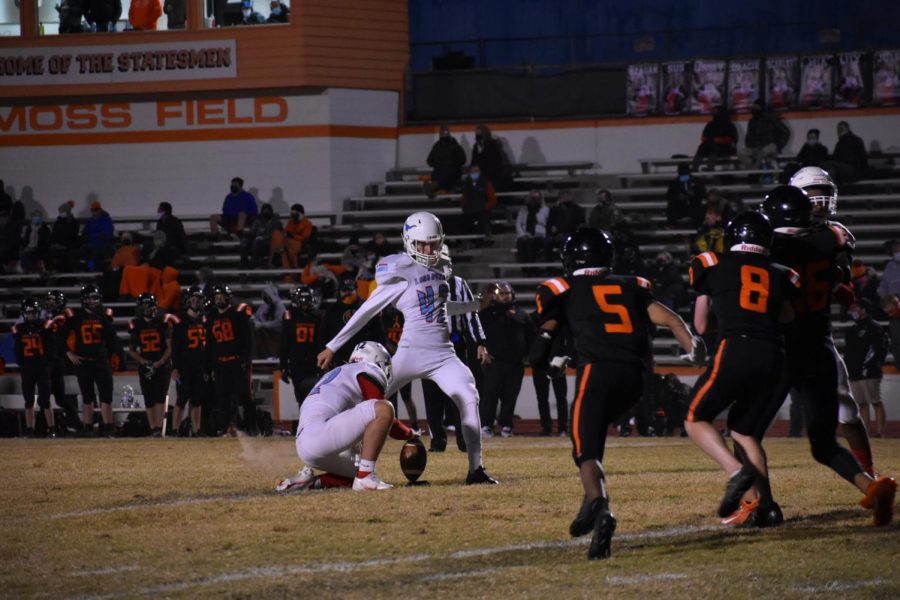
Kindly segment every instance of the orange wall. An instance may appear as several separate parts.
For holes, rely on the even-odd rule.
[[[124,94],[235,90],[249,91],[279,88],[335,87],[400,91],[403,84],[403,76],[408,60],[408,25],[406,0],[302,0],[293,6],[291,24],[282,25],[237,27],[197,31],[129,32],[53,36],[28,39],[0,37],[0,48],[78,46],[96,48],[115,45],[235,39],[237,47],[237,77],[211,80],[104,84],[25,86],[0,86],[0,98],[38,98]]]

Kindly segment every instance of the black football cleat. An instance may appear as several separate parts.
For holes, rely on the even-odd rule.
[[[466,485],[483,484],[499,484],[499,482],[488,474],[482,465],[475,470],[468,473],[466,480]]]
[[[585,497],[577,515],[570,525],[570,535],[573,537],[579,537],[591,532],[593,528],[597,516],[600,512],[608,507],[603,498],[597,498],[592,501],[590,501]]]
[[[432,439],[430,447],[428,452],[445,452],[447,444],[446,439],[442,440],[438,439]]]
[[[588,560],[600,560],[609,558],[611,555],[611,541],[616,528],[617,522],[614,516],[607,508],[603,508],[597,515],[593,524],[593,535],[588,552]]]
[[[753,525],[758,528],[767,528],[780,526],[784,521],[783,513],[779,505],[774,502],[766,507],[760,506],[756,512],[755,519]]]
[[[727,517],[733,513],[739,508],[742,497],[753,485],[756,478],[753,471],[745,466],[733,476],[729,480],[718,511],[718,516],[722,518]]]

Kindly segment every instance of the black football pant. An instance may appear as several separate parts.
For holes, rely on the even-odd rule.
[[[21,375],[22,392],[26,408],[32,409],[35,404],[35,389],[37,389],[37,403],[40,409],[44,410],[50,408],[50,380],[48,366],[38,366],[26,367],[22,366]]]
[[[180,379],[176,381],[177,398],[176,403],[178,407],[183,408],[189,403],[192,408],[203,406],[207,388],[207,384],[203,379],[203,372],[201,369],[179,370]]]
[[[240,423],[238,407],[242,407],[244,414],[242,423],[244,431],[253,435],[258,433],[256,414],[256,407],[251,395],[251,371],[237,360],[227,362],[217,362],[214,370],[215,380],[215,394],[214,411],[216,415],[215,422],[217,433],[223,432],[233,425]]]
[[[512,427],[516,402],[522,383],[524,375],[524,366],[520,363],[503,362],[496,360],[483,366],[484,393],[480,400],[480,413],[482,426],[493,427],[495,417],[501,427]],[[500,405],[499,416],[497,413],[498,401]]]
[[[101,404],[111,404],[113,396],[113,380],[111,368],[106,359],[84,360],[80,364],[75,366],[75,372],[82,398],[84,404],[93,404],[98,397]]]
[[[141,366],[138,370],[141,392],[144,397],[144,402],[146,409],[159,404],[164,404],[170,384],[171,368],[166,367],[155,369],[150,377],[147,376],[147,369]]]
[[[66,426],[71,429],[77,431],[81,431],[81,420],[78,411],[77,400],[66,395],[65,390],[65,378],[66,362],[64,358],[60,357],[49,362],[50,376],[50,388],[57,405],[63,410]]]
[[[301,407],[304,401],[318,380],[319,376],[317,371],[313,371],[305,374],[299,373],[295,378],[292,372],[292,380],[294,395],[299,407]]]
[[[558,420],[558,432],[560,433],[568,431],[568,423],[567,380],[564,374],[551,380],[547,376],[547,370],[536,368],[533,371],[533,381],[535,389],[542,432],[547,433],[551,432],[552,424],[549,402],[549,390],[552,383],[556,403]]]

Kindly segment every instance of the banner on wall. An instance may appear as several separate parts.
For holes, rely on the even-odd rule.
[[[657,113],[658,108],[659,66],[656,62],[640,64],[629,65],[627,71],[626,89],[627,107],[627,115],[632,116],[645,116]]]
[[[692,75],[691,112],[703,114],[711,114],[715,108],[723,105],[726,97],[726,62],[721,60],[697,60],[693,62]]]
[[[766,59],[765,78],[766,93],[765,98],[766,102],[771,109],[778,111],[788,110],[796,108],[798,83],[798,61],[796,57],[771,57]]]
[[[760,98],[760,88],[761,72],[759,59],[752,59],[748,60],[733,60],[728,63],[728,107],[738,113],[746,113],[750,111],[750,106]]]
[[[36,48],[0,48],[0,85],[102,84],[132,82],[233,78],[237,76],[236,42],[232,39],[183,42],[88,47],[84,46]]]
[[[879,106],[895,106],[900,104],[900,50],[883,50],[874,52],[873,59],[873,86],[872,103]]]
[[[858,108],[864,105],[864,88],[862,72],[862,65],[864,58],[864,54],[860,52],[850,52],[837,54],[834,100],[836,108]]]
[[[685,62],[662,63],[661,112],[666,115],[677,115],[689,112],[690,104],[689,100],[690,94],[690,64]]]
[[[832,85],[833,77],[833,57],[828,55],[802,57],[800,63],[800,91],[798,107],[805,110],[829,108],[833,107],[833,89]]]

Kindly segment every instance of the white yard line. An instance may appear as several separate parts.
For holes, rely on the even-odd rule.
[[[109,567],[93,570],[71,572],[68,576],[77,577],[82,577],[102,575],[115,574],[140,570],[144,567],[136,565],[124,565],[117,567]]]
[[[861,581],[832,581],[812,586],[807,586],[795,587],[794,589],[800,592],[812,594],[818,594],[844,592],[861,588],[879,586],[883,585],[888,582],[883,579],[877,578],[877,579]]]
[[[221,501],[239,501],[266,496],[268,493],[253,492],[255,493],[231,494],[217,496],[184,498],[180,499],[157,501],[152,500],[135,503],[103,508],[98,508],[51,515],[50,519],[63,519],[134,510],[171,507],[209,503]]]
[[[627,576],[608,576],[606,579],[607,583],[614,585],[626,585],[641,584],[653,582],[680,580],[690,578],[686,573],[661,573],[654,574]]]

